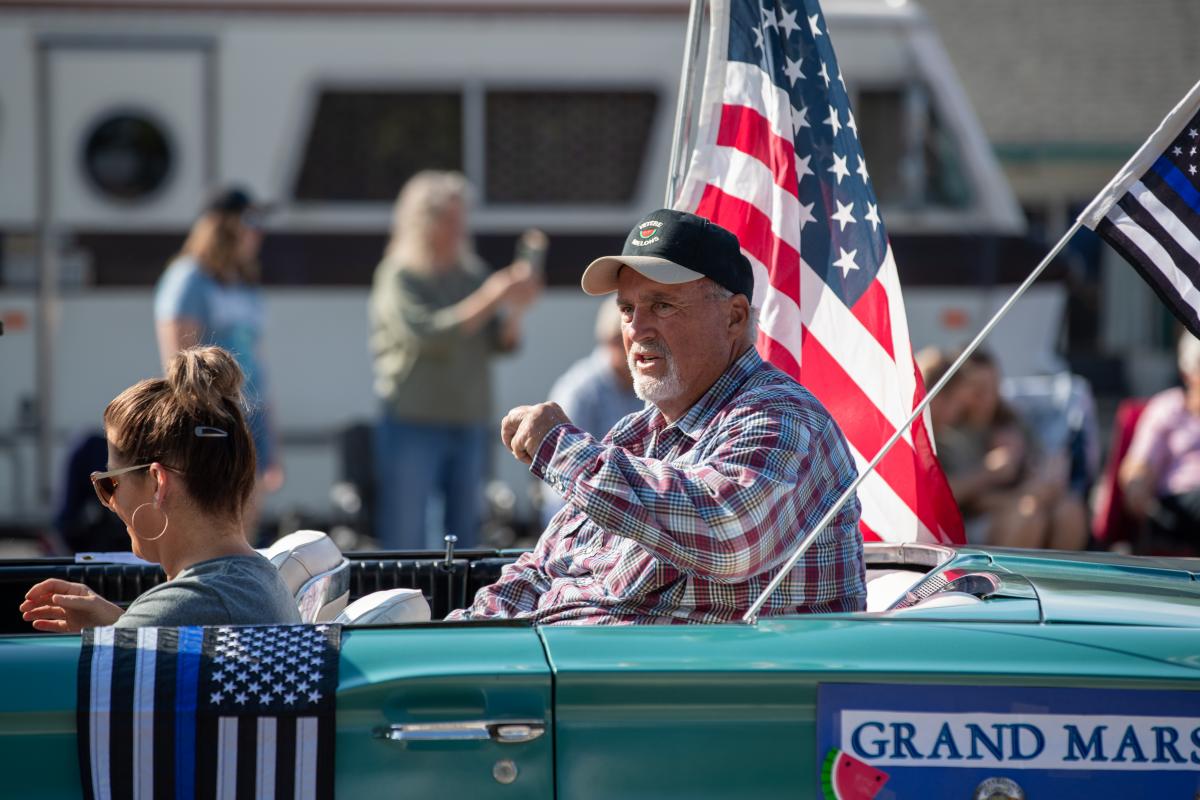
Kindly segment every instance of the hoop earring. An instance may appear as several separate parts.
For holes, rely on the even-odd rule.
[[[153,504],[149,502],[145,502],[137,507],[131,516],[129,526],[134,535],[143,541],[154,541],[162,537],[165,533],[169,524],[169,519],[165,511],[163,512],[164,518],[164,523],[162,528],[156,536],[152,537],[145,537],[141,536],[136,533],[136,516],[139,511],[145,507]]]

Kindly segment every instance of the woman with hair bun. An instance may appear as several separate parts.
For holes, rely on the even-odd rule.
[[[40,631],[77,632],[83,628],[110,625],[121,627],[300,623],[297,606],[274,566],[248,544],[243,526],[245,510],[254,490],[256,460],[253,439],[241,410],[242,373],[232,356],[219,347],[198,347],[180,351],[169,361],[166,378],[143,380],[118,395],[104,410],[109,469],[90,476],[98,498],[125,523],[135,555],[163,566],[167,581],[146,591],[124,611],[80,583],[48,578],[32,587],[20,607],[24,618]]]

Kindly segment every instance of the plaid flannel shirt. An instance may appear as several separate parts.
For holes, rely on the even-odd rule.
[[[752,348],[742,355],[686,414],[671,425],[654,406],[620,420],[602,442],[571,424],[558,425],[543,439],[530,470],[564,495],[566,506],[554,517],[534,549],[506,567],[497,582],[478,591],[471,608],[453,613],[447,619],[531,618],[538,623],[635,623],[724,622],[739,620],[805,534],[855,479],[857,472],[842,434],[820,402],[794,380],[767,363]],[[860,507],[856,497],[844,506],[764,606],[760,615],[864,610],[865,604],[864,564],[858,523]]]

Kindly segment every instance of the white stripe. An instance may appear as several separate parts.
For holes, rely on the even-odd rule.
[[[887,295],[892,336],[892,351],[895,355],[899,401],[902,409],[907,409],[906,419],[916,404],[914,400],[917,384],[912,347],[906,313],[897,269],[889,242],[884,260],[876,277]]]
[[[1185,273],[1179,269],[1167,251],[1159,244],[1157,240],[1130,218],[1120,206],[1114,205],[1107,216],[1111,223],[1136,246],[1142,250],[1167,279],[1185,304],[1200,311],[1200,292]]]
[[[772,233],[800,254],[800,206],[797,198],[774,183],[774,175],[768,166],[758,159],[732,147],[714,146],[705,153],[706,158],[714,168],[711,183],[722,189],[725,193],[751,204],[769,217]],[[820,209],[813,208],[813,213],[820,213]],[[814,180],[811,176],[805,180]]]
[[[311,717],[304,717],[296,719],[296,757],[295,796],[296,800],[316,800],[317,743],[318,719]]]
[[[264,717],[257,720],[257,765],[256,798],[260,800],[274,800],[277,733],[277,723],[275,717]]]
[[[750,107],[759,110],[768,121],[771,132],[789,142],[793,141],[792,120],[792,106],[788,93],[774,84],[762,69],[749,63],[732,61],[726,65],[725,84],[723,94],[724,103]]]
[[[153,783],[154,773],[154,701],[157,628],[145,627],[137,629],[137,649],[133,696],[133,740],[132,744],[133,770],[132,780],[134,797],[138,800],[152,800],[154,793]]]
[[[865,478],[858,491],[858,497],[862,507],[862,521],[885,541],[892,542],[925,541],[930,542],[940,541],[920,521],[916,515],[878,472],[874,471]],[[851,445],[850,449],[860,475],[869,461]]]
[[[218,721],[218,738],[216,794],[217,800],[236,800],[237,792],[237,755],[238,733],[238,717],[221,717]]]
[[[1155,194],[1139,181],[1130,188],[1130,196],[1140,204],[1193,259],[1200,263],[1200,242],[1187,225],[1183,223],[1171,209],[1164,205]]]
[[[96,628],[94,633],[89,724],[90,753],[93,795],[98,800],[110,800],[110,761],[111,687],[114,651],[115,628],[110,627]]]
[[[896,362],[897,382],[900,393],[899,407],[907,420],[916,406],[917,375],[914,356],[900,283],[892,249],[889,242],[884,260],[877,277],[887,296],[893,337],[892,344]],[[936,445],[933,432],[931,412],[927,406],[921,418],[932,453],[936,456]],[[931,387],[924,387],[926,391]]]

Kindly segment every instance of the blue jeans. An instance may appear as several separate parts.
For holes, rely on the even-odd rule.
[[[377,483],[375,517],[376,536],[384,548],[394,550],[444,549],[443,534],[456,534],[459,548],[478,545],[482,513],[484,476],[486,463],[487,427],[480,425],[449,425],[410,423],[397,420],[385,412],[377,424],[374,449]]]

